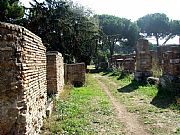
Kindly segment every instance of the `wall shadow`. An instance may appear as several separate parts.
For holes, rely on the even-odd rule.
[[[91,74],[95,73],[98,73],[103,72],[101,70],[97,69],[86,69],[86,73],[93,73]]]
[[[131,74],[129,73],[121,72],[118,78],[116,79],[119,80],[123,79],[129,75]]]
[[[175,92],[168,91],[160,87],[158,87],[158,92],[156,96],[154,97],[150,103],[155,106],[159,108],[165,109],[166,108],[170,107],[172,104],[176,104],[176,99],[177,93]]]
[[[128,93],[133,92],[135,90],[139,88],[139,86],[144,86],[147,84],[145,83],[140,83],[134,80],[132,80],[131,83],[121,88],[116,89],[119,91],[117,92]]]

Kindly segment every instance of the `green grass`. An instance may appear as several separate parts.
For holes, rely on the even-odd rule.
[[[71,88],[66,86],[66,88],[63,93],[62,92],[60,99],[62,100],[57,100],[55,103],[55,110],[51,117],[48,119],[46,121],[43,128],[43,134],[54,134],[83,135],[87,134],[90,135],[98,134],[101,132],[112,134],[116,133],[121,134],[123,134],[122,128],[122,124],[117,120],[112,108],[112,107],[107,96],[103,93],[99,86],[92,76],[92,75],[88,74],[86,78],[87,78],[86,86],[78,88]]]
[[[100,75],[99,80],[107,85],[113,96],[126,106],[128,112],[134,113],[138,116],[139,119],[145,126],[150,133],[159,135],[162,134],[170,135],[172,134],[174,135],[179,134],[179,128],[177,127],[177,123],[179,123],[179,114],[180,110],[178,105],[174,103],[173,94],[171,94],[165,91],[162,91],[155,85],[144,84],[133,81],[133,76],[131,75],[126,75],[122,77],[119,75],[115,75],[111,72],[100,72],[99,75]]]

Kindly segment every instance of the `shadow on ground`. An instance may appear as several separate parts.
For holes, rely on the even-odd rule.
[[[175,105],[175,107],[171,108],[175,110],[180,110],[180,105],[177,105],[176,102],[176,95],[177,97],[176,93],[170,92],[166,90],[161,88],[162,87],[158,87],[158,92],[156,96],[154,97],[153,98],[151,102],[149,103],[159,108],[165,109],[171,107],[169,106]],[[132,80],[131,83],[125,86],[118,89],[117,88],[118,92],[124,93],[128,93],[132,92],[136,90],[141,86],[145,86],[148,84],[144,82],[142,83],[140,83],[134,80]],[[95,69],[91,69],[87,71],[90,73],[98,73],[103,72],[102,76],[107,76],[105,75],[112,76],[120,76],[116,79],[119,80],[123,79],[128,75],[126,74],[121,74],[121,75],[111,72],[113,71],[105,70]]]
[[[171,105],[176,104],[176,96],[177,96],[175,92],[168,91],[160,87],[158,88],[158,92],[157,94],[152,100],[150,103],[155,106],[159,108],[166,109],[164,108],[169,108]],[[175,110],[180,109],[180,105],[176,105],[175,109],[174,107]]]
[[[89,73],[93,73],[91,74],[96,73],[104,72],[103,73],[102,75],[105,76],[109,74],[109,76],[117,76],[111,72],[113,71],[103,69],[99,69],[93,68],[95,69],[87,69],[86,72]]]
[[[147,84],[145,83],[138,83],[137,81],[133,80],[131,80],[133,81],[129,84],[123,87],[116,89],[120,92],[125,93],[129,93],[134,91],[140,87],[138,86],[144,86]]]
[[[102,72],[98,69],[87,69],[86,72],[89,73],[93,73],[91,74],[95,73],[99,73]]]

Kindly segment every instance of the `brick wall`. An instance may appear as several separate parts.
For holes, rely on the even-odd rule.
[[[139,39],[137,44],[136,47],[136,58],[135,73],[135,80],[140,81],[145,81],[147,77],[151,76],[151,74],[152,62],[150,53],[148,45],[148,40],[143,39]]]
[[[47,83],[48,95],[56,94],[60,94],[58,93],[63,89],[64,81],[64,66],[62,54],[56,51],[49,51],[51,52],[47,52]]]
[[[80,86],[84,84],[85,82],[85,75],[86,71],[85,64],[83,63],[76,63],[74,64],[65,64],[65,82],[69,84],[76,85],[80,85]]]
[[[22,27],[15,25],[0,22],[0,94],[0,135],[13,134],[17,135],[20,134],[38,134],[43,123],[43,117],[45,117],[45,113],[47,97],[46,67],[46,48],[44,47],[40,38],[26,29]]]
[[[124,61],[123,68],[124,66],[124,71],[129,73],[133,73],[135,69],[135,59],[133,58],[126,58]]]
[[[170,45],[172,46],[163,47],[159,47],[159,50],[161,50],[161,58],[160,60],[163,72],[163,74],[160,78],[160,83],[162,87],[169,91],[174,91],[178,94],[180,94],[180,46],[178,45]]]
[[[180,46],[178,45],[168,45],[166,46],[162,46],[158,47],[159,62],[163,70],[163,74],[166,75],[179,76],[180,74]]]

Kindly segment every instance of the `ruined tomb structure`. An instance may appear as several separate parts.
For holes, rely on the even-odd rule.
[[[45,115],[47,96],[46,68],[46,48],[44,47],[40,38],[28,30],[23,27],[6,23],[0,22],[0,135],[24,135],[22,134],[30,135],[34,135],[39,134],[41,128],[43,123],[43,118]]]
[[[64,80],[64,66],[62,54],[56,51],[50,51],[48,52],[47,53],[47,83],[48,95],[50,96],[54,94],[58,94],[57,95],[63,90]]]
[[[151,76],[152,75],[151,71],[152,65],[150,52],[148,46],[148,40],[144,39],[139,39],[136,46],[136,60],[135,71],[134,76],[136,81],[141,81],[139,82],[146,81],[147,77]]]
[[[81,86],[85,84],[85,79],[86,67],[84,63],[77,63],[73,64],[65,64],[65,69],[64,67],[65,73],[65,81],[67,84],[71,84],[75,86]]]
[[[163,74],[160,78],[160,83],[162,87],[169,91],[174,91],[178,93],[176,94],[180,94],[180,46],[178,45],[174,46],[167,46],[167,50],[162,52],[162,57],[161,62]],[[163,49],[158,49],[161,50]]]

